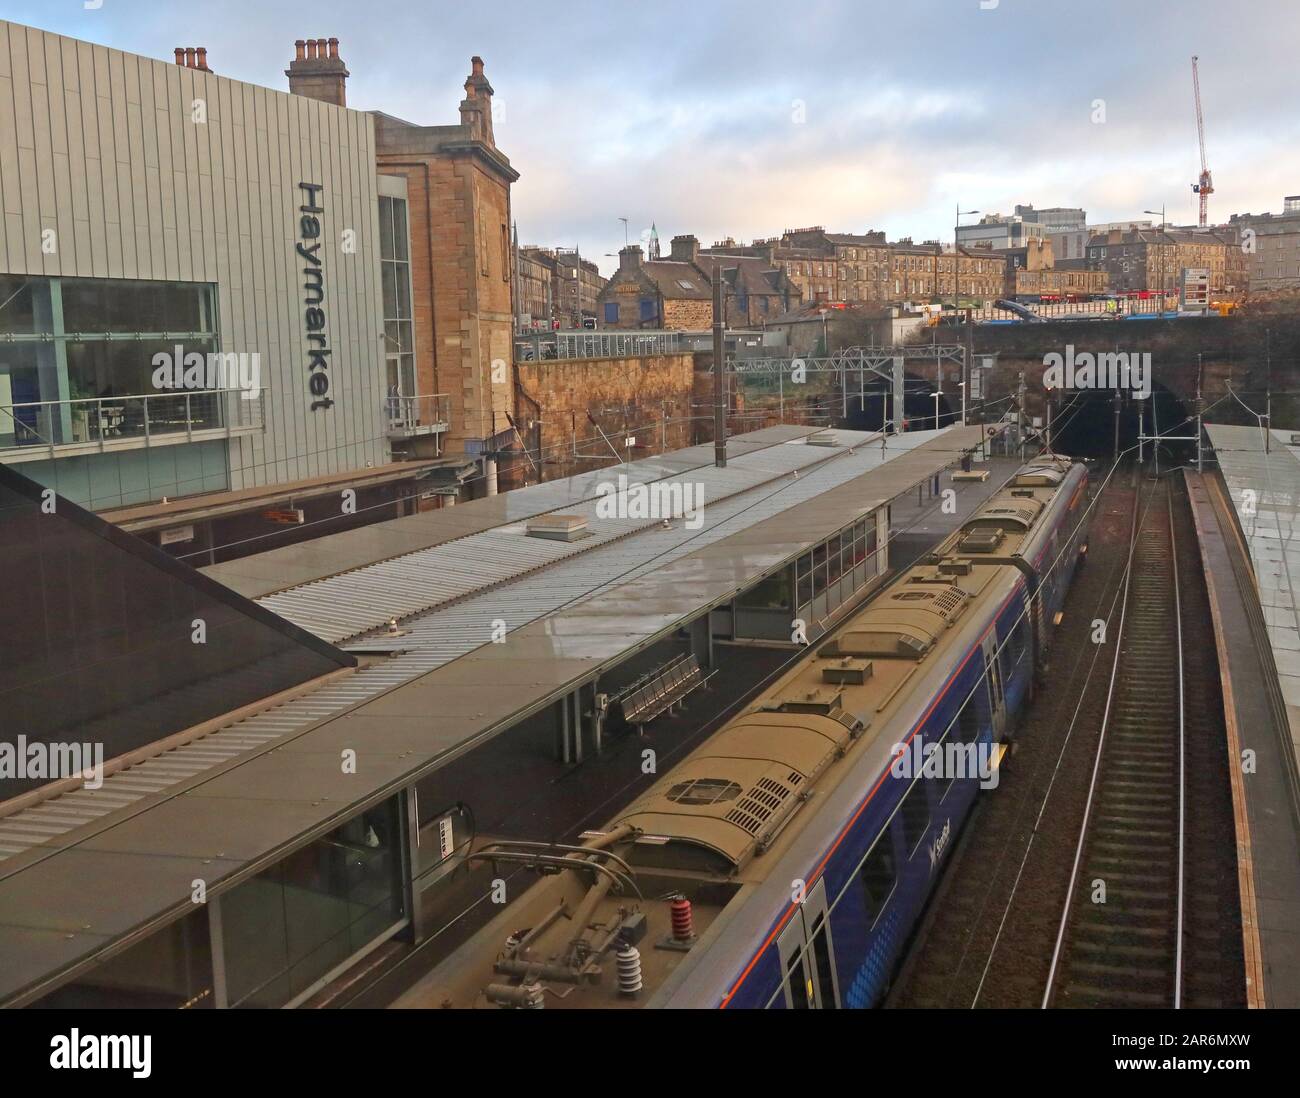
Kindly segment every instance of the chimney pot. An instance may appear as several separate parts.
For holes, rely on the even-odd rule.
[[[196,50],[198,67],[204,71],[209,71],[207,63],[207,52],[206,48],[201,47]]]
[[[193,68],[195,67],[195,50],[191,47],[185,48],[185,63],[186,67]]]
[[[346,105],[346,80],[349,74],[339,54],[339,40],[335,38],[311,38],[295,40],[296,56],[284,73],[289,77],[289,89],[291,93],[342,107]]]
[[[175,56],[175,63],[179,66],[184,66],[184,49],[180,47],[176,47],[174,50]]]

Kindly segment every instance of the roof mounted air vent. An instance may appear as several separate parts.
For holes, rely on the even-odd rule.
[[[1065,471],[1059,467],[1048,466],[1030,469],[1017,475],[1013,483],[1016,487],[1056,487],[1064,480]]]
[[[841,707],[842,690],[834,687],[824,687],[807,691],[803,693],[782,698],[762,707],[766,710],[788,713],[810,713],[828,716]]]
[[[526,536],[544,539],[571,542],[590,536],[587,520],[584,516],[568,514],[552,514],[537,515],[526,523]]]
[[[832,431],[827,430],[825,431],[819,431],[807,436],[806,444],[811,446],[832,447],[838,445],[836,434]]]
[[[665,795],[666,799],[675,803],[690,805],[708,805],[721,803],[736,799],[742,792],[742,787],[734,781],[717,778],[695,778],[673,785]]]
[[[863,685],[873,674],[873,663],[867,659],[846,656],[838,659],[824,667],[822,673],[823,681],[835,684]]]
[[[882,625],[867,631],[857,631],[844,633],[819,649],[818,656],[830,659],[849,657],[865,658],[869,657],[882,658],[900,657],[908,659],[920,659],[928,652],[933,643],[931,638],[909,631],[898,625]]]
[[[958,550],[964,554],[982,553],[986,554],[995,552],[1005,539],[1005,532],[1000,528],[995,529],[977,530],[965,534],[958,542]]]

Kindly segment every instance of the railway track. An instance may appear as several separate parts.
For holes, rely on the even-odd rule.
[[[1088,797],[1043,1005],[1086,1007],[1176,1007],[1182,1004],[1182,962],[1185,889],[1185,717],[1184,623],[1170,480],[1154,483],[1138,507],[1106,705]]]
[[[1054,1007],[1244,1006],[1245,995],[1233,822],[1216,650],[1208,635],[1209,605],[1181,475],[1149,480],[1133,465],[1112,475],[1095,507],[1088,566],[1076,579],[1035,698],[1019,723],[999,788],[977,804],[889,998],[898,1007]],[[1098,618],[1107,622],[1108,642],[1094,645],[1091,626]]]

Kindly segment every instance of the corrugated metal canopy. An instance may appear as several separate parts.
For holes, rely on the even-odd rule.
[[[28,833],[37,843],[0,864],[0,955],[21,959],[0,969],[0,1002],[37,994],[44,980],[190,909],[191,881],[201,876],[213,896],[282,855],[287,846],[325,832],[359,810],[445,764],[696,616],[836,531],[934,475],[979,443],[982,429],[973,427],[912,434],[848,451],[804,476],[788,475],[708,509],[704,530],[649,530],[476,597],[483,600],[513,594],[517,621],[506,644],[484,643],[486,602],[472,608],[470,599],[432,614],[437,636],[447,636],[448,614],[470,612],[460,654],[414,644],[411,652],[232,727],[229,732],[264,742],[255,752],[131,794],[114,793],[114,782],[144,770],[143,765],[112,776],[96,794],[82,790],[40,808],[102,796],[121,806],[70,832],[49,823]],[[361,746],[359,774],[340,775],[339,750]],[[222,741],[218,732],[154,763]],[[565,567],[586,575],[560,576]]]
[[[623,487],[647,483],[647,471],[629,475],[625,467],[608,467],[597,479],[581,478],[593,497],[569,501],[563,512],[585,520],[589,536],[571,543],[528,536],[525,521],[516,521],[260,598],[261,606],[335,644],[383,626],[391,619],[401,620],[580,555],[584,557],[603,545],[659,527],[662,515],[612,516],[597,492]],[[809,446],[796,439],[784,444],[749,450],[719,469],[710,464],[656,479],[654,487],[662,496],[677,495],[673,519],[691,510],[691,501],[704,499],[704,510],[711,511],[754,488],[778,480],[796,470],[803,471],[845,458],[845,448]],[[846,444],[862,443],[872,436],[846,431]],[[637,537],[632,553],[645,552],[646,541]],[[570,484],[565,494],[570,496],[576,488]]]
[[[598,485],[620,470],[636,481],[646,483],[714,464],[712,443],[631,462],[613,469],[608,467],[448,507],[381,522],[200,569],[248,598],[255,598],[412,553],[551,511],[562,510],[595,497]],[[812,434],[815,428],[788,425],[766,428],[730,438],[727,444],[732,460],[742,460],[747,454]]]

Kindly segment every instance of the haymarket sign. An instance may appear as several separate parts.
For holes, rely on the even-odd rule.
[[[304,318],[307,346],[308,390],[313,399],[310,405],[312,411],[331,408],[335,402],[329,397],[330,383],[328,358],[331,352],[326,331],[326,314],[323,307],[325,282],[321,250],[323,205],[318,196],[324,185],[300,182],[298,187],[306,193],[305,203],[300,206],[299,235],[296,252],[303,260]]]

